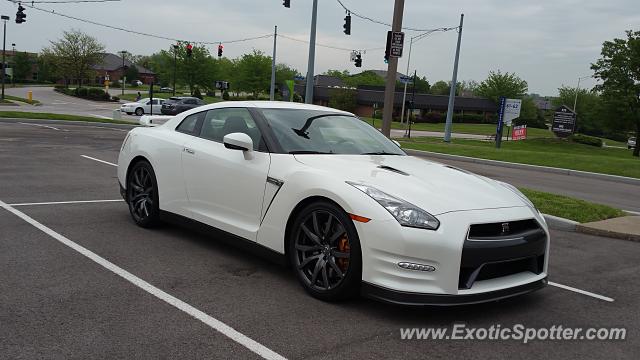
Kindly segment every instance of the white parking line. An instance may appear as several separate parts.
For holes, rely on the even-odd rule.
[[[552,282],[548,282],[549,285],[578,293],[592,297],[609,302],[614,302],[614,299],[601,295],[587,291],[561,284]]]
[[[49,202],[45,202],[23,203],[19,203],[9,204],[9,206],[17,207],[22,206],[28,206],[47,205],[51,205],[74,204],[79,204],[98,203],[121,202],[125,201],[121,199],[115,199],[113,200],[95,200],[73,201],[69,201]]]
[[[199,320],[210,327],[247,348],[253,352],[266,359],[285,359],[284,357],[234,329],[226,324],[218,320],[143,280],[103,258],[95,253],[81,246],[42,224],[25,214],[0,200],[0,207],[12,213],[58,241],[88,258],[110,271],[118,275],[132,284],[163,301]]]
[[[81,157],[95,161],[109,165],[116,167],[117,167],[117,164],[116,164],[102,160],[88,156],[84,155],[81,155]]]
[[[61,129],[51,126],[39,124],[29,123],[19,122],[19,124],[21,124],[31,126],[35,126],[39,127],[46,128],[58,131],[63,131],[67,132],[69,130],[63,129]]]

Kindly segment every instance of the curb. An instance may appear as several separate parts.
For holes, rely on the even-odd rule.
[[[543,172],[582,177],[635,185],[640,185],[640,179],[622,176],[596,173],[584,171],[535,165],[523,164],[494,160],[475,158],[466,156],[445,154],[441,153],[420,150],[408,149],[402,149],[406,152],[411,155],[422,157],[429,157],[441,159],[457,160],[459,161],[505,167],[507,168],[522,169],[534,169]]]
[[[579,224],[576,228],[576,232],[591,235],[606,237],[636,242],[640,242],[640,235],[630,234],[607,230],[597,229],[589,227]]]
[[[575,232],[579,223],[575,221],[547,214],[542,214],[549,228],[556,230],[564,231]]]
[[[93,122],[87,121],[61,120],[36,119],[24,118],[0,118],[0,122],[7,122],[11,123],[24,122],[28,122],[42,124],[49,124],[72,125],[94,125],[98,124],[102,126],[109,127],[136,127],[141,125],[137,123],[123,124],[97,121]]]

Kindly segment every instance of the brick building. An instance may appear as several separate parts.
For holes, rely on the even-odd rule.
[[[130,67],[135,66],[137,69],[139,74],[137,79],[127,79],[127,82],[130,83],[135,80],[139,80],[148,85],[154,81],[155,73],[147,68],[134,64],[125,58],[124,63],[123,62],[123,58],[115,54],[109,53],[105,53],[101,64],[94,65],[93,68],[96,72],[95,83],[100,84],[104,83],[107,73],[111,82],[116,82],[122,79],[124,72]]]

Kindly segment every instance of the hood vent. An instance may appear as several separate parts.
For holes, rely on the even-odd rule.
[[[405,172],[395,168],[389,166],[383,165],[381,165],[377,167],[377,168],[389,171],[403,175],[408,176],[409,176],[409,174]]]

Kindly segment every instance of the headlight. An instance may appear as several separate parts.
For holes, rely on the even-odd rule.
[[[534,204],[525,196],[522,192],[512,185],[507,183],[498,181],[500,184],[514,193],[518,196],[531,208],[537,211],[538,211]]]
[[[368,195],[388,211],[402,226],[419,228],[432,230],[436,230],[439,226],[439,222],[434,216],[414,205],[385,193],[373,187],[366,185],[357,183],[347,182],[348,184],[353,186]]]

